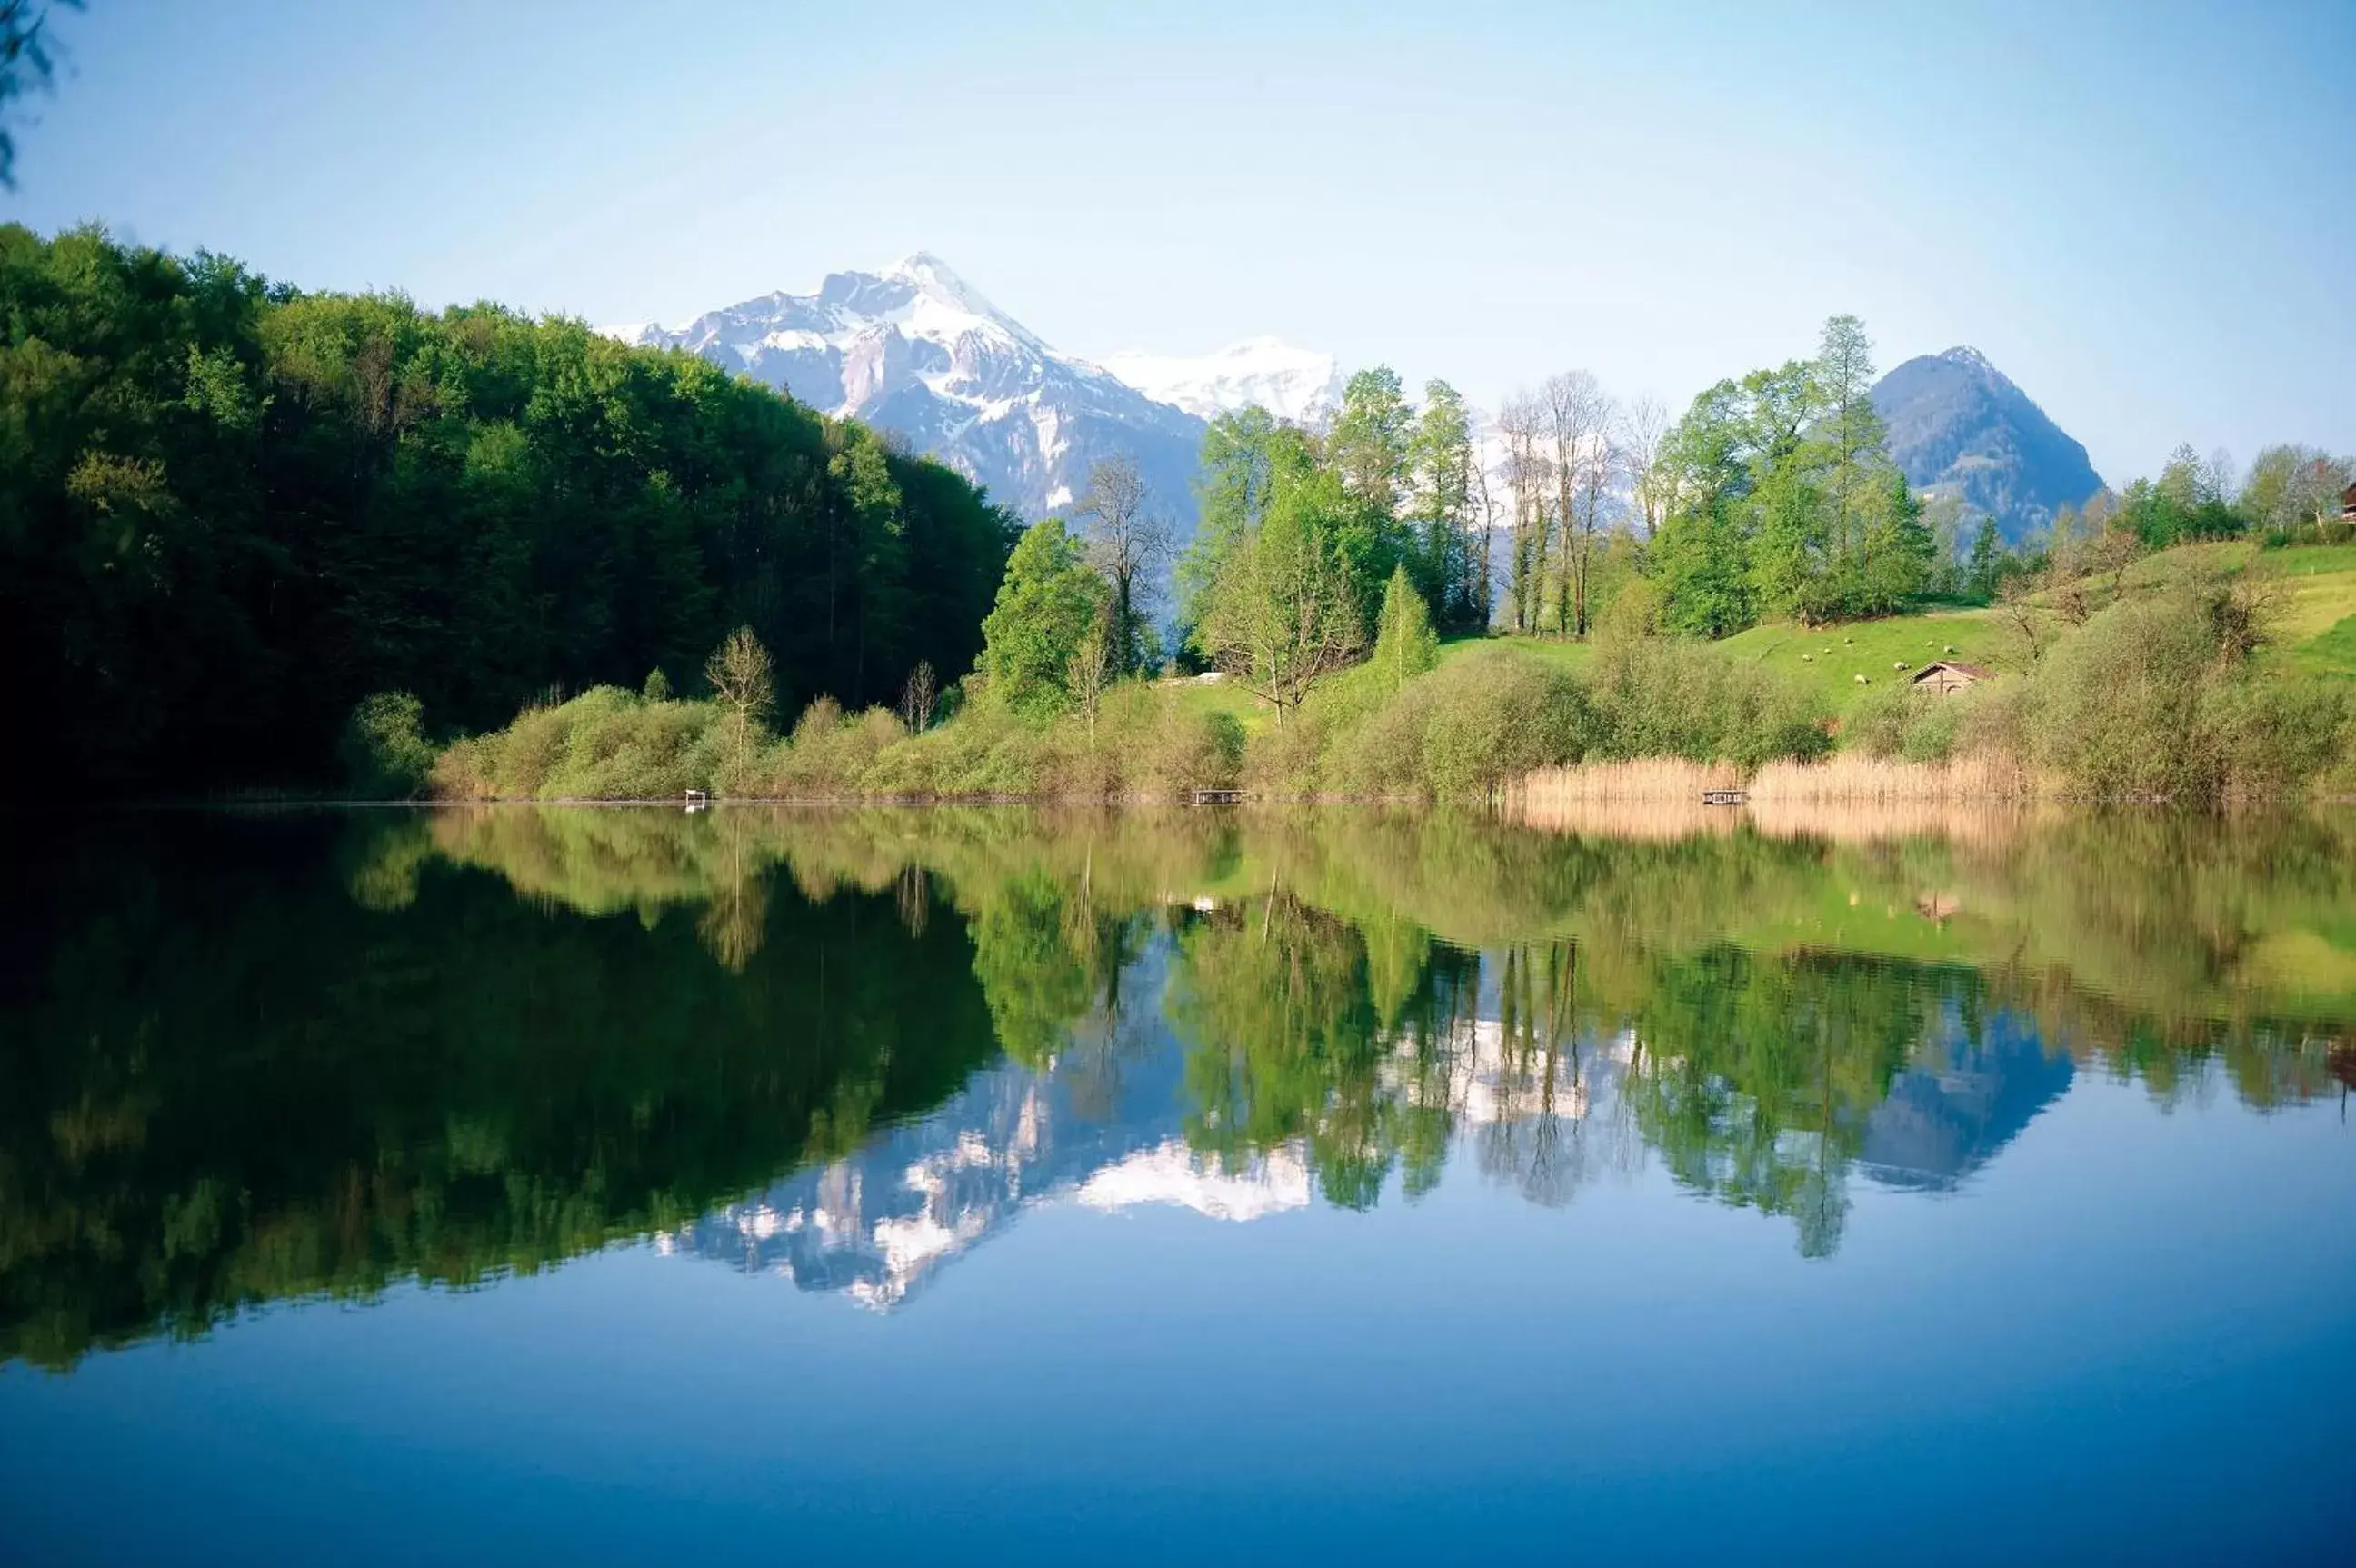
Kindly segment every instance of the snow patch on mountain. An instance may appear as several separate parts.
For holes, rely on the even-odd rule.
[[[1311,423],[1338,405],[1343,383],[1334,356],[1289,345],[1275,338],[1263,336],[1238,342],[1206,355],[1182,358],[1130,349],[1109,356],[1105,366],[1113,375],[1147,396],[1206,420],[1258,403],[1283,421]]]

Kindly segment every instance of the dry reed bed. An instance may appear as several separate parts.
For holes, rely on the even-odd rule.
[[[1777,761],[1765,765],[1743,786],[1751,801],[1764,803],[1899,801],[2021,801],[2053,792],[2050,783],[2010,758],[1978,753],[1939,762],[1916,762],[1841,754],[1812,762]]]
[[[1702,764],[1672,757],[1590,764],[1536,771],[1505,790],[1501,802],[1507,814],[1533,827],[1608,837],[1673,840],[1746,826],[1770,837],[1863,842],[1926,835],[1994,844],[2008,839],[2033,814],[2032,803],[2053,793],[2051,784],[2009,761],[1977,756],[1937,763],[1913,763],[1840,755],[1819,762],[1772,762],[1747,778],[1732,764]],[[1703,805],[1704,791],[1744,790],[1745,803],[1733,807]]]

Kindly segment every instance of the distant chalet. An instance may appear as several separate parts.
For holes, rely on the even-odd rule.
[[[1949,695],[1992,678],[1993,672],[1984,667],[1962,662],[1943,660],[1932,662],[1912,678],[1912,691],[1922,694]]]
[[[2342,493],[2340,521],[2345,523],[2356,523],[2356,483],[2351,483]]]

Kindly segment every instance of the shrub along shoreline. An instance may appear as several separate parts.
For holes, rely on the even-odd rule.
[[[794,801],[1168,801],[1215,790],[1270,800],[1345,800],[1474,802],[1541,812],[1581,802],[1697,800],[1702,789],[1737,788],[1788,802],[2128,800],[2206,804],[2356,794],[2356,712],[2340,683],[2282,675],[2252,660],[2257,639],[2232,585],[2190,581],[2101,611],[2019,668],[1955,695],[1932,697],[1896,684],[1853,707],[1843,723],[1789,679],[1690,639],[1638,635],[1604,640],[1583,671],[1501,639],[1440,662],[1427,633],[1378,642],[1375,658],[1334,674],[1288,715],[1252,717],[1234,686],[1181,679],[1117,681],[1085,704],[1043,714],[1000,701],[986,676],[970,676],[944,694],[950,716],[935,721],[932,700],[853,713],[821,696],[781,735],[767,726],[764,682],[734,682],[714,657],[712,698],[679,700],[658,680],[639,693],[608,686],[530,706],[505,729],[431,746],[413,700],[373,697],[356,714],[348,749],[365,792],[461,801],[674,800],[699,789],[719,799]]]

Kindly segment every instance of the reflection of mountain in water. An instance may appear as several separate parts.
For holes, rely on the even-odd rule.
[[[1213,1196],[1223,1187],[1245,1192],[1287,1175],[1271,1169],[1220,1176],[1186,1158],[1180,1144],[1182,1056],[1173,1047],[1108,1064],[1083,1048],[1067,1053],[1044,1072],[1010,1064],[979,1071],[952,1100],[925,1117],[884,1131],[854,1154],[788,1177],[746,1201],[714,1211],[665,1240],[671,1248],[785,1275],[805,1289],[844,1292],[873,1306],[891,1308],[922,1285],[945,1262],[1012,1219],[1026,1203],[1108,1182],[1102,1192],[1118,1190],[1118,1174],[1132,1157],[1179,1164],[1203,1190],[1205,1211],[1217,1212]],[[1183,1197],[1175,1187],[1135,1188],[1130,1201]],[[1269,1203],[1244,1198],[1238,1213],[1265,1212]],[[1114,1075],[1109,1096],[1100,1078]]]
[[[2075,1070],[2068,1056],[2047,1053],[2034,1029],[2020,1018],[1999,1013],[1984,1020],[1978,1046],[1951,1009],[1912,1064],[1892,1080],[1887,1097],[1869,1116],[1859,1164],[1875,1178],[1889,1186],[1926,1190],[1948,1190],[1994,1156],[2068,1090]]]
[[[1027,1206],[1061,1199],[1108,1212],[1145,1204],[1174,1205],[1219,1220],[1248,1221],[1308,1207],[1317,1183],[1307,1151],[1295,1140],[1243,1157],[1202,1151],[1187,1143],[1186,1048],[1158,1015],[1172,951],[1158,941],[1122,983],[1124,993],[1145,997],[1149,1019],[1076,1031],[1071,1047],[1043,1070],[1007,1062],[974,1073],[961,1090],[932,1112],[881,1132],[855,1153],[788,1178],[656,1239],[657,1248],[786,1276],[805,1291],[839,1292],[883,1311],[897,1306],[929,1283],[940,1267],[1009,1224]],[[1430,1054],[1405,1036],[1395,1044],[1381,1079],[1398,1105],[1438,1112],[1465,1138],[1483,1173],[1545,1203],[1564,1203],[1594,1169],[1601,1148],[1630,1157],[1632,1140],[1590,1139],[1583,1125],[1600,1101],[1613,1104],[1627,1041],[1541,1053],[1517,1048],[1494,1018],[1465,1020]]]
[[[1162,1202],[1219,1219],[1249,1220],[1306,1207],[1321,1186],[1335,1199],[1331,1129],[1222,1153],[1204,1146],[1203,1108],[1187,1063],[1207,1042],[1183,1038],[1168,1023],[1171,979],[1184,964],[1183,948],[1166,936],[1151,941],[1119,987],[1141,1015],[1111,1025],[1098,1013],[1072,1032],[1066,1049],[1043,1069],[1007,1061],[972,1074],[962,1090],[929,1114],[884,1130],[856,1151],[659,1238],[658,1246],[786,1276],[806,1290],[838,1292],[884,1311],[904,1303],[951,1260],[998,1231],[1029,1205],[1061,1199],[1107,1210]],[[1643,1170],[1659,1139],[1663,1083],[1681,1083],[1689,1065],[1680,1057],[1638,1068],[1673,1036],[1644,1042],[1634,1028],[1550,1035],[1514,1003],[1511,965],[1484,975],[1473,1011],[1389,1031],[1371,1066],[1377,1122],[1434,1129],[1424,1164],[1409,1155],[1401,1172],[1410,1201],[1454,1158],[1536,1203],[1564,1205],[1600,1175]],[[2070,1058],[2047,1054],[2029,1022],[2000,1011],[1969,1015],[1953,995],[1915,1011],[1886,1098],[1839,1116],[1838,1154],[1815,1131],[1783,1126],[1747,1152],[1741,1128],[1754,1103],[1744,1096],[1714,1101],[1718,1132],[1689,1159],[1673,1138],[1662,1153],[1678,1180],[1727,1199],[1797,1216],[1804,1251],[1830,1251],[1840,1231],[1842,1169],[1852,1164],[1884,1185],[1913,1190],[1946,1190],[1996,1155],[2071,1085]],[[1344,1170],[1363,1151],[1342,1149]]]

